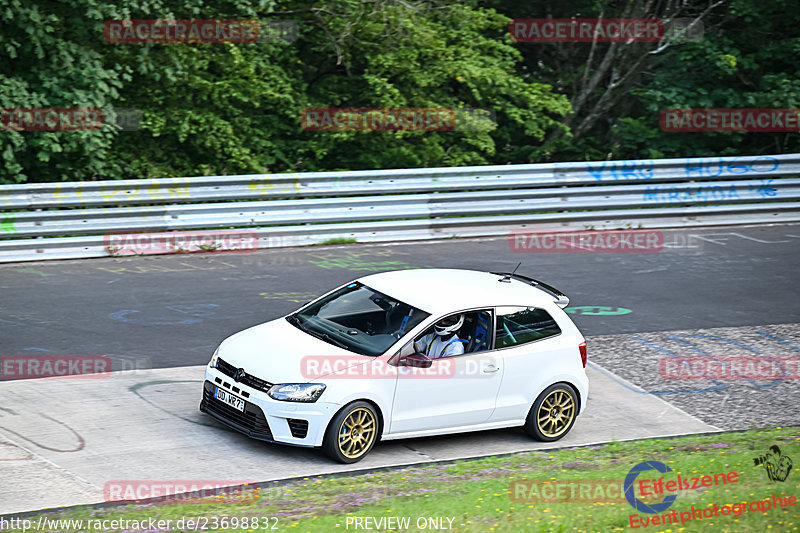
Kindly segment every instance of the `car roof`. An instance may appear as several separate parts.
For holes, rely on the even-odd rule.
[[[554,301],[553,297],[525,282],[515,279],[507,283],[500,281],[501,275],[478,271],[458,269],[410,269],[378,273],[359,278],[358,281],[380,292],[437,316],[450,312],[471,308],[518,305],[523,306],[543,306]]]

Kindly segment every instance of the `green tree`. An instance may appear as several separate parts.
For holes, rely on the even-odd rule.
[[[143,119],[137,131],[120,131],[110,126],[96,132],[1,132],[0,151],[4,160],[4,181],[43,181],[226,174],[241,173],[481,164],[501,160],[510,141],[539,145],[549,131],[561,128],[560,119],[569,111],[569,102],[546,84],[523,81],[514,68],[520,57],[505,33],[508,19],[489,9],[427,1],[381,0],[366,2],[343,0],[238,3],[189,0],[131,0],[117,4],[101,0],[70,0],[25,6],[18,0],[5,1],[0,36],[0,107],[100,107],[106,109],[132,108],[141,111]],[[113,19],[158,19],[256,19],[264,23],[290,19],[298,22],[299,37],[294,43],[275,38],[255,43],[140,44],[108,43],[102,38],[103,22]],[[497,125],[483,122],[453,132],[305,132],[300,125],[301,112],[307,107],[401,107],[490,108],[496,113]]]

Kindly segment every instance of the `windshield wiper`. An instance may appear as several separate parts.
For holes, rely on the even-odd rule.
[[[331,343],[344,349],[351,350],[350,346],[343,342],[325,333],[318,333],[317,337],[321,339]]]
[[[288,315],[286,318],[287,321],[302,330],[308,332],[310,328],[305,327],[302,322],[297,316],[293,315]]]
[[[286,317],[289,322],[296,326],[303,331],[313,336],[347,350],[351,350],[351,347],[345,343],[323,332],[319,332],[304,325],[302,321],[296,315],[290,315]]]

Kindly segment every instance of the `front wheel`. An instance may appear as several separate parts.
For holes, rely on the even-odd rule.
[[[571,429],[577,415],[577,401],[576,394],[571,386],[564,384],[553,384],[541,393],[534,403],[527,417],[525,427],[526,432],[538,440],[548,442],[559,440]]]
[[[371,450],[377,439],[378,431],[378,418],[374,408],[367,402],[359,401],[349,405],[334,416],[326,431],[323,446],[325,453],[338,462],[349,464],[359,461]]]

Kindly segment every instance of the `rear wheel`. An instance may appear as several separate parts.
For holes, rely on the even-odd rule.
[[[577,396],[573,388],[565,384],[553,384],[541,393],[534,403],[527,417],[525,427],[526,432],[538,440],[548,442],[559,440],[571,429],[577,415]]]
[[[371,450],[377,439],[378,431],[378,418],[375,409],[367,402],[359,401],[349,405],[334,416],[326,431],[323,447],[325,453],[335,460],[342,463],[354,463],[360,460]]]

